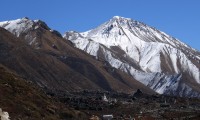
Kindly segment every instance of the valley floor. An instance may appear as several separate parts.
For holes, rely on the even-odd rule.
[[[83,92],[79,92],[71,94],[61,98],[59,99],[67,105],[77,110],[79,110],[85,113],[89,116],[91,116],[91,119],[93,120],[95,115],[97,117],[95,118],[103,119],[103,115],[109,115],[113,116],[113,119],[119,119],[117,120],[125,119],[130,120],[134,118],[139,120],[149,120],[160,119],[164,120],[173,119],[190,119],[199,120],[200,118],[200,101],[199,99],[191,98],[182,98],[174,97],[159,95],[148,95],[141,93],[136,93],[133,95],[128,95],[121,93],[100,92],[84,91]],[[105,101],[105,97],[106,95],[106,99]]]

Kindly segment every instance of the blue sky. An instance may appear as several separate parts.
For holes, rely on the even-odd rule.
[[[145,23],[167,33],[172,36],[179,39],[194,48],[200,50],[200,13],[200,0],[31,0],[1,0],[1,5],[0,10],[1,12],[0,17],[0,21],[9,20],[20,18],[27,16],[31,19],[40,19],[44,21],[53,29],[57,30],[63,34],[65,31],[74,30],[81,32],[94,28],[116,15],[134,19]]]

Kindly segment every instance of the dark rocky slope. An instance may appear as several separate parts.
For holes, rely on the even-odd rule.
[[[17,37],[16,37],[1,27],[0,32],[0,63],[4,65],[10,69],[14,71],[21,76],[30,80],[37,84],[46,90],[56,93],[62,91],[64,92],[81,90],[86,89],[93,90],[116,91],[127,92],[131,92],[139,88],[148,93],[155,93],[150,89],[143,85],[127,75],[127,74],[120,71],[111,67],[110,65],[103,61],[98,61],[86,53],[77,49],[73,47],[71,42],[64,40],[58,33],[51,30],[42,22],[34,22],[33,26],[38,26],[35,30],[32,26],[29,30],[25,30]],[[27,43],[32,37],[34,40],[33,44]]]

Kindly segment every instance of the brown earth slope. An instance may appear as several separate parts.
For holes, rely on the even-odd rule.
[[[55,32],[50,31],[45,25],[41,25],[36,29],[32,29],[22,34],[17,38],[9,32],[2,28],[0,28],[0,63],[14,71],[21,76],[36,83],[43,88],[54,92],[57,91],[73,91],[86,89],[93,90],[119,91],[129,93],[138,89],[138,88],[145,92],[150,93],[154,93],[152,90],[146,87],[142,84],[130,77],[126,74],[111,67],[110,65],[103,61],[98,61],[86,53],[75,48],[74,48],[72,44],[61,38],[59,34],[55,34]],[[34,38],[37,46],[27,44],[27,40],[32,38]],[[26,35],[31,36],[29,39]]]
[[[48,96],[39,88],[32,83],[11,72],[7,69],[4,66],[0,65],[0,106],[3,110],[8,112],[11,118],[11,120],[20,120],[18,119],[25,120],[36,120],[43,119],[48,120],[69,119],[86,119],[86,118],[85,114],[75,110],[67,108],[65,105],[52,98]]]

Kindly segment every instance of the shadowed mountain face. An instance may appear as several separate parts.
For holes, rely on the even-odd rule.
[[[65,33],[64,38],[73,42],[76,47],[82,50],[99,59],[107,61],[111,66],[115,68],[125,72],[134,78],[155,91],[161,94],[165,94],[181,96],[196,97],[200,97],[200,52],[192,48],[178,40],[170,36],[165,33],[147,25],[143,23],[127,18],[116,16],[111,19],[98,27],[88,31],[81,33],[76,32],[72,31]]]
[[[0,65],[0,104],[2,109],[8,112],[11,120],[16,120],[20,119],[25,120],[31,120],[46,119],[50,120],[65,119],[87,119],[85,114],[79,111],[74,110],[67,107],[62,103],[59,102],[55,99],[47,95],[37,86],[28,80],[24,79],[12,72],[4,66]]]
[[[50,29],[43,21],[37,20],[32,21],[27,18],[15,20],[13,21],[1,22],[0,26],[6,29],[0,28],[0,63],[19,75],[35,83],[44,89],[55,93],[82,90],[86,89],[91,90],[116,91],[126,92],[128,93],[137,90],[138,88],[145,92],[150,93],[154,93],[153,91],[125,73],[118,70],[110,66],[106,61],[98,60],[86,53],[74,47],[72,43],[62,38],[60,34],[56,31]]]

